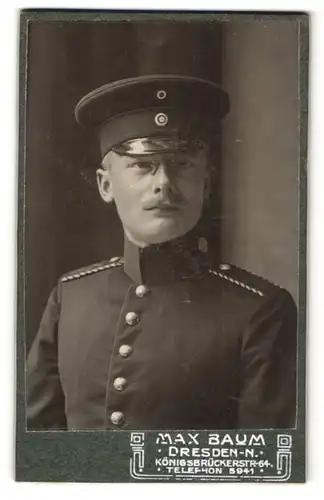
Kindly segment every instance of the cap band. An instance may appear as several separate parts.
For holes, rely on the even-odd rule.
[[[115,147],[120,145],[128,141],[139,138],[172,137],[178,141],[183,140],[195,142],[199,139],[208,145],[218,132],[217,126],[220,122],[210,123],[209,119],[204,119],[202,115],[192,115],[169,108],[154,109],[136,110],[131,113],[120,115],[111,119],[101,127],[100,134],[100,140],[102,156]]]

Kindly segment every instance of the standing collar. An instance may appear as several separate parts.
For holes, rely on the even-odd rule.
[[[140,248],[129,240],[125,234],[124,247],[124,272],[137,284],[158,285],[186,279],[200,278],[206,274],[211,262],[206,238],[198,234],[195,230],[188,232],[185,236],[157,245],[150,245],[144,248]]]

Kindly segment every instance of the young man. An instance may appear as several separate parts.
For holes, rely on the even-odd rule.
[[[51,295],[28,359],[27,398],[28,429],[98,430],[103,429],[190,429],[281,428],[294,426],[295,413],[296,307],[287,291],[232,265],[222,264],[214,268],[209,255],[207,239],[199,232],[204,202],[209,196],[212,150],[220,120],[229,110],[228,94],[211,82],[190,77],[153,75],[110,83],[86,95],[76,106],[76,118],[81,125],[99,130],[103,166],[96,171],[100,196],[107,203],[114,201],[125,232],[124,258],[114,257],[110,261],[72,272],[62,277]]]

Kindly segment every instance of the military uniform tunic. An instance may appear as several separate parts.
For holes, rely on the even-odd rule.
[[[27,399],[28,428],[80,430],[107,429],[192,429],[281,428],[294,426],[295,411],[296,307],[288,291],[232,265],[209,266],[203,253],[168,243],[140,250],[128,241],[125,247],[125,256],[62,276],[50,297],[28,359]]]

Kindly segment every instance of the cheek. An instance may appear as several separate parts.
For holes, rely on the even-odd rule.
[[[132,216],[140,206],[141,202],[141,192],[139,188],[139,183],[129,175],[123,175],[121,174],[112,178],[112,190],[115,203],[119,214],[124,216],[128,218],[129,220]]]
[[[185,177],[179,180],[178,185],[179,189],[187,200],[191,202],[192,205],[196,205],[200,206],[202,202],[204,197],[205,185],[206,183],[204,178],[200,175],[193,175],[185,179]]]

